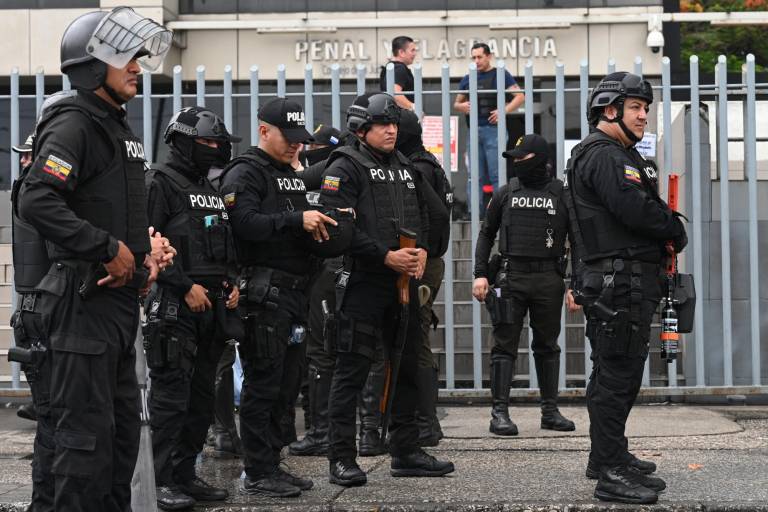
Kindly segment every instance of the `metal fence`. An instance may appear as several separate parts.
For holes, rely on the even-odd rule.
[[[642,394],[661,396],[700,394],[752,394],[768,392],[768,364],[768,341],[761,341],[760,288],[767,278],[759,273],[759,231],[765,231],[768,211],[758,211],[758,191],[768,194],[768,183],[758,183],[757,144],[768,140],[757,135],[756,112],[759,98],[768,98],[768,84],[755,82],[755,57],[748,54],[740,83],[728,83],[725,56],[721,56],[715,70],[715,84],[700,84],[698,57],[690,57],[690,84],[672,85],[669,58],[663,58],[661,77],[653,77],[659,127],[663,133],[660,182],[664,188],[669,172],[683,172],[690,242],[682,265],[694,274],[697,293],[694,334],[685,336],[680,363],[653,363],[657,370],[651,381],[651,357],[646,364]],[[331,66],[330,91],[318,91],[311,64],[306,66],[302,92],[287,92],[285,67],[279,65],[275,92],[264,92],[266,83],[259,80],[259,66],[252,66],[246,92],[233,92],[232,66],[226,66],[221,93],[206,92],[205,67],[198,66],[195,93],[183,93],[181,66],[173,68],[171,93],[152,94],[153,76],[143,74],[143,90],[136,100],[142,104],[142,133],[147,161],[153,161],[153,98],[171,98],[173,112],[193,102],[204,107],[206,99],[221,98],[226,125],[233,127],[233,102],[240,97],[248,101],[251,144],[258,144],[257,113],[261,101],[274,96],[303,97],[307,127],[315,127],[315,103],[330,98],[331,125],[342,127],[342,102],[366,91],[366,68],[358,64],[356,81],[341,83],[339,64]],[[461,280],[454,275],[456,263],[474,263],[473,249],[467,257],[453,257],[458,240],[449,244],[443,293],[442,342],[432,346],[440,358],[445,387],[440,394],[470,396],[483,394],[484,368],[490,340],[483,330],[482,306],[470,297],[456,297],[453,286]],[[426,98],[438,97],[443,129],[443,165],[451,169],[450,133],[451,97],[460,92],[468,95],[470,103],[469,126],[471,192],[468,200],[471,204],[470,237],[465,242],[474,248],[480,227],[479,211],[478,94],[495,94],[498,110],[504,109],[506,90],[478,91],[476,65],[469,65],[469,91],[452,90],[448,64],[443,65],[439,87],[425,88],[420,65],[413,66],[415,82],[414,94],[416,111],[422,112]],[[578,105],[580,137],[588,135],[586,107],[590,86],[587,61],[581,61],[577,87],[566,87],[564,65],[556,63],[554,88],[534,88],[534,69],[530,61],[525,67],[522,90],[511,93],[524,95],[524,133],[534,132],[534,97],[554,96],[555,165],[561,178],[566,161],[566,105]],[[560,386],[562,395],[583,396],[585,382],[591,372],[590,347],[583,334],[583,317],[562,313]],[[718,178],[710,180],[708,160],[702,158],[708,118],[697,109],[689,109],[684,122],[685,144],[673,137],[673,91],[685,92],[690,105],[700,105],[702,97],[716,100]],[[744,179],[732,180],[729,176],[729,100],[743,104]],[[20,95],[17,69],[10,76],[10,95],[0,95],[0,100],[10,100],[10,144],[20,142],[19,101],[34,100],[38,114],[45,97],[43,72],[36,74],[35,94]],[[518,374],[529,386],[512,390],[514,395],[535,396],[537,386],[531,350],[521,341]],[[471,322],[457,323],[455,313],[461,304],[471,308]],[[748,286],[748,294],[732,295],[732,274]],[[497,130],[500,142],[507,138],[506,117],[500,115]],[[391,63],[386,72],[387,92],[394,92],[394,72]],[[732,221],[731,200],[734,196],[745,209]],[[506,183],[506,165],[499,149],[499,183]],[[496,62],[497,83],[504,84],[505,63]],[[471,360],[471,372],[456,372],[458,360]],[[20,387],[18,366],[14,364],[12,387]],[[12,178],[18,176],[18,160],[11,154]],[[631,72],[642,75],[643,63],[638,57]],[[731,240],[737,240],[739,255],[733,259]],[[615,62],[609,60],[606,71],[615,72]],[[685,161],[685,169],[672,167],[679,160]],[[70,88],[65,75],[62,89]],[[712,211],[719,202],[719,213]],[[720,195],[714,193],[715,182]]]

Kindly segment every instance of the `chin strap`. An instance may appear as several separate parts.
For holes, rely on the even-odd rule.
[[[128,100],[119,95],[119,93],[112,88],[105,82],[101,85],[110,97],[114,101],[119,105],[124,105]]]
[[[625,135],[631,142],[636,143],[640,142],[642,139],[637,137],[632,131],[630,131],[623,121],[624,107],[624,100],[620,100],[615,103],[617,110],[617,114],[614,119],[610,119],[606,117],[603,112],[600,116],[600,120],[602,120],[611,123],[617,123],[622,130]]]

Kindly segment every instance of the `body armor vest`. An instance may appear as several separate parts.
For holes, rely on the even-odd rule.
[[[565,241],[568,229],[568,219],[566,207],[562,200],[563,182],[556,179],[540,190],[523,187],[518,178],[512,178],[509,183],[507,204],[503,208],[499,249],[501,253],[507,256],[542,259],[558,259],[565,253]]]
[[[14,182],[11,195],[12,209],[12,249],[14,276],[14,286],[17,293],[27,293],[35,291],[38,284],[46,274],[51,264],[45,242],[33,226],[21,219],[18,214],[18,195],[22,184],[29,170],[30,165],[21,170],[19,178]]]
[[[142,255],[150,251],[145,185],[144,180],[145,162],[143,144],[131,131],[126,121],[115,120],[106,112],[90,104],[76,95],[58,102],[46,110],[40,122],[41,125],[54,116],[75,110],[85,113],[113,145],[113,156],[111,162],[99,172],[78,183],[77,189],[68,202],[69,206],[78,217],[108,232],[117,239],[123,241],[135,255]],[[52,245],[52,259],[77,259],[77,256],[58,246]]]
[[[333,152],[348,156],[356,165],[364,177],[363,182],[368,184],[374,209],[373,216],[366,231],[380,241],[387,247],[395,250],[399,248],[399,237],[398,233],[400,228],[408,229],[418,234],[421,233],[421,220],[415,182],[413,180],[413,170],[409,168],[409,161],[398,152],[397,156],[400,166],[396,169],[382,168],[382,164],[376,162],[369,156],[350,146],[344,146]]]
[[[605,208],[597,195],[584,184],[580,177],[579,170],[593,158],[601,158],[598,148],[617,143],[604,134],[596,132],[591,134],[576,147],[568,163],[566,171],[574,212],[572,216],[578,224],[577,228],[583,248],[580,252],[581,259],[586,262],[607,257],[622,257],[631,259],[638,254],[647,254],[651,248],[658,246],[658,242],[631,230],[619,222],[612,213]],[[640,175],[644,189],[653,196],[658,197],[658,191],[642,171]],[[641,168],[648,164],[638,153],[635,157],[636,150],[627,151]]]
[[[311,271],[313,267],[311,259],[307,251],[307,234],[303,233],[288,232],[278,233],[267,241],[255,241],[236,239],[239,266],[264,266],[295,274],[303,275]],[[254,151],[248,151],[228,164],[226,172],[239,163],[246,163],[257,172],[263,174],[268,188],[266,196],[262,198],[261,211],[266,214],[288,211],[305,211],[310,209],[306,195],[307,191],[304,183],[294,171],[280,170],[268,159]]]
[[[431,166],[433,175],[429,185],[433,187],[442,204],[447,211],[449,216],[448,221],[442,225],[433,225],[431,216],[430,214],[429,257],[440,257],[444,255],[450,242],[450,216],[453,205],[453,194],[444,171],[436,157],[431,153],[427,151],[420,151],[409,156],[409,158],[415,164],[419,164]]]
[[[495,94],[487,93],[477,94],[478,98],[478,118],[481,119],[487,118],[493,110],[496,110],[497,104],[497,98]],[[496,74],[495,72],[487,73],[483,79],[478,79],[477,86],[478,91],[487,90],[495,90]]]
[[[159,173],[165,176],[170,186],[186,207],[183,212],[173,217],[167,224],[162,233],[171,240],[171,245],[180,249],[181,257],[184,273],[192,278],[213,277],[223,278],[227,276],[228,265],[235,262],[235,254],[228,217],[222,198],[206,178],[195,181],[167,165],[154,165],[151,172]]]

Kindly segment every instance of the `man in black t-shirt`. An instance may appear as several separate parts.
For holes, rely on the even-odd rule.
[[[414,61],[416,57],[417,51],[416,45],[413,39],[407,36],[398,36],[393,39],[392,44],[392,58],[388,61],[394,63],[394,94],[396,103],[402,108],[412,110],[414,109],[414,77],[409,67]],[[386,65],[381,67],[380,80],[380,90],[386,93]],[[408,94],[397,94],[403,91],[412,91]]]

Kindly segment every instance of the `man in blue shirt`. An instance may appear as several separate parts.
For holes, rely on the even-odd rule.
[[[496,95],[488,93],[478,94],[478,131],[479,167],[478,171],[480,196],[480,218],[484,216],[485,210],[483,203],[483,185],[488,185],[493,188],[487,192],[495,192],[498,188],[498,167],[499,145],[497,130],[498,116]],[[497,89],[497,72],[492,63],[492,56],[489,46],[485,43],[475,43],[471,49],[471,57],[477,67],[478,91]],[[458,94],[454,104],[456,110],[465,114],[469,123],[470,104],[469,97],[469,75],[465,75],[459,85],[459,89],[466,92]],[[520,107],[524,101],[524,95],[520,93],[513,94],[507,93],[506,97],[505,114],[511,113]],[[514,78],[509,72],[505,71],[505,90],[521,90]],[[471,203],[470,178],[467,182],[467,198],[468,210]],[[501,145],[506,146],[506,138]],[[468,149],[470,146],[470,141],[468,136]]]

